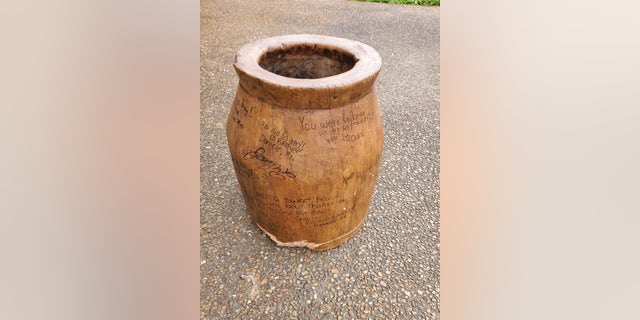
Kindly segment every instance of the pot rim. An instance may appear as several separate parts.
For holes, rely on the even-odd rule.
[[[305,34],[295,34],[266,38],[248,43],[241,47],[237,52],[234,65],[240,80],[240,86],[250,94],[282,107],[290,107],[293,103],[297,109],[323,109],[330,108],[357,100],[370,90],[381,68],[381,56],[371,47],[358,41],[328,36]],[[352,68],[342,73],[320,78],[304,79],[282,76],[267,70],[259,65],[259,61],[267,52],[302,45],[314,45],[338,49],[354,56],[356,61]]]

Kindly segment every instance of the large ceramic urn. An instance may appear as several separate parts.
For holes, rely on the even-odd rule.
[[[231,157],[248,212],[253,220],[277,245],[308,248],[322,250],[338,246],[351,237],[362,225],[367,214],[377,180],[383,144],[383,131],[374,83],[381,67],[381,58],[372,47],[356,41],[319,35],[288,35],[255,41],[245,45],[237,53],[234,66],[239,78],[236,96],[229,113],[226,128]]]

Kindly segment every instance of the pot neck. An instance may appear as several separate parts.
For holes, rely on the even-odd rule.
[[[248,94],[278,107],[296,109],[328,109],[340,107],[358,100],[372,90],[376,79],[381,67],[381,59],[377,52],[366,44],[350,40],[331,37],[311,35],[290,35],[255,41],[244,46],[238,51],[234,65],[239,78],[239,89],[244,90]],[[275,50],[284,50],[298,46],[309,46],[339,50],[355,57],[355,64],[349,70],[332,76],[310,79],[304,79],[288,77],[273,73],[263,68],[259,64],[260,59],[266,54]]]

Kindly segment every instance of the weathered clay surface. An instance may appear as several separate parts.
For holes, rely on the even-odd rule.
[[[383,143],[383,132],[377,97],[373,85],[381,65],[379,56],[373,49],[359,42],[330,37],[306,35],[295,35],[265,39],[246,45],[237,52],[235,67],[239,77],[239,86],[227,120],[227,133],[231,156],[248,211],[254,221],[277,245],[307,247],[316,250],[329,249],[342,243],[352,236],[362,224],[369,208],[378,173]]]

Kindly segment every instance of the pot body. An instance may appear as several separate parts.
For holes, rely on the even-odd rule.
[[[279,246],[307,247],[316,250],[328,249],[341,244],[352,236],[362,225],[370,205],[378,174],[383,145],[383,131],[377,95],[373,84],[380,68],[380,64],[363,73],[356,67],[335,76],[295,80],[293,85],[285,83],[289,77],[252,70],[241,60],[246,57],[253,65],[254,58],[241,55],[246,46],[238,52],[235,66],[241,80],[229,114],[226,127],[232,161],[247,209],[253,220]],[[267,39],[249,46],[258,60],[275,45],[284,47],[283,40],[289,40],[290,53],[300,51],[299,47],[315,45],[316,49],[306,52],[302,56],[324,55],[331,56],[316,46],[350,54],[352,48],[339,41],[351,44],[350,40],[317,36],[301,35]],[[357,52],[358,63],[369,57]],[[348,74],[356,71],[362,74]]]

